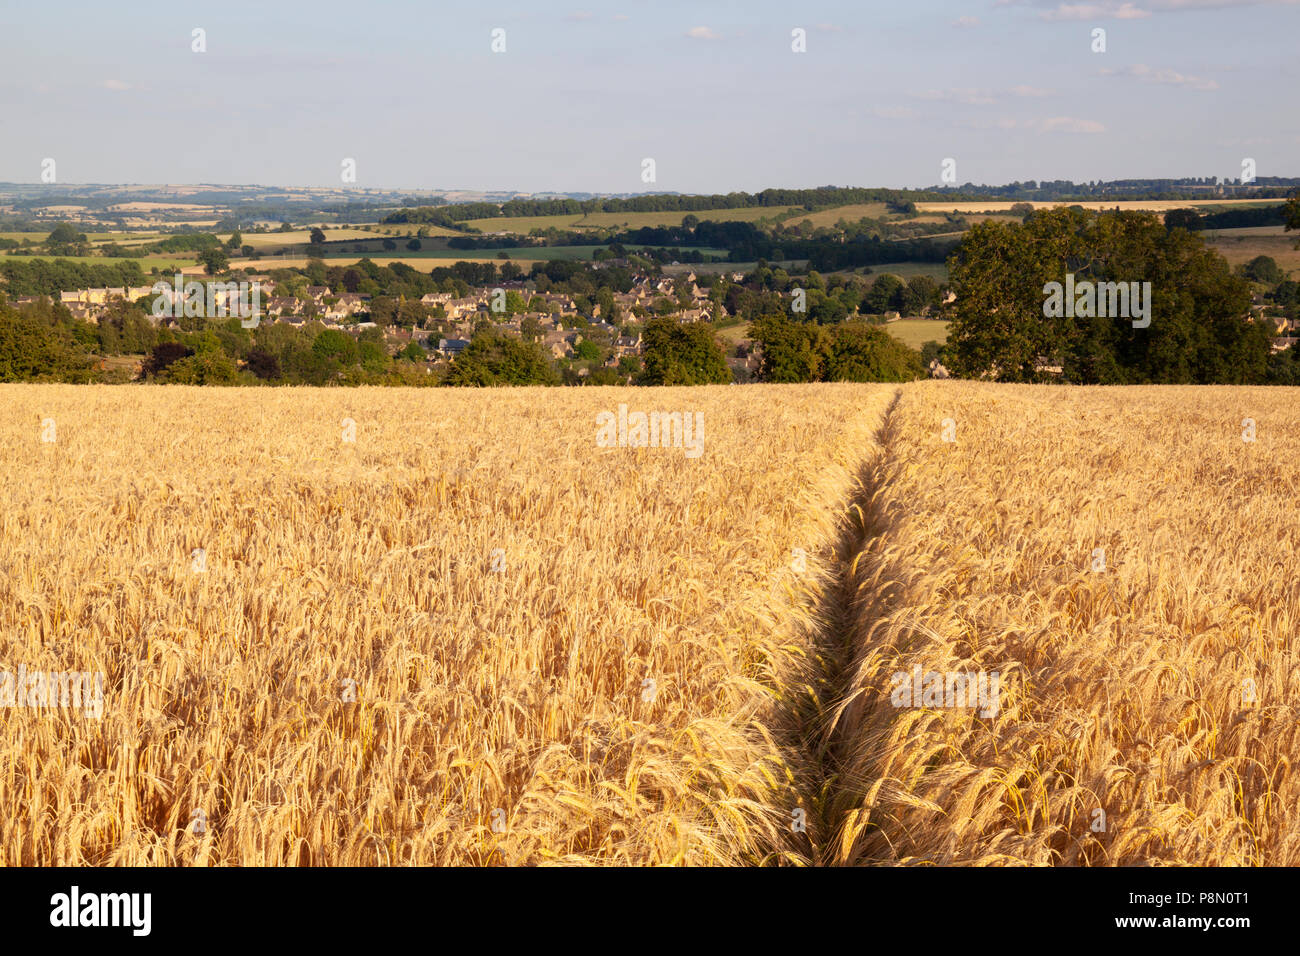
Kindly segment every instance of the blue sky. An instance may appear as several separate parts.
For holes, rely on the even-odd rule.
[[[137,2],[124,6],[97,2],[4,4],[0,18],[0,181],[38,182],[42,158],[55,157],[60,182],[339,184],[342,159],[355,158],[358,187],[617,192],[717,192],[826,185],[923,186],[938,183],[943,159],[955,158],[958,182],[1239,175],[1243,157],[1256,159],[1258,175],[1300,176],[1300,59],[1296,55],[1300,2],[1216,0],[1029,0],[862,2],[481,2]],[[206,53],[191,52],[193,29],[206,30]],[[791,51],[794,28],[806,30],[806,53]],[[655,159],[656,181],[642,183],[642,159]],[[1093,53],[1093,28],[1106,30],[1106,52]],[[505,53],[490,50],[494,28],[505,29]]]

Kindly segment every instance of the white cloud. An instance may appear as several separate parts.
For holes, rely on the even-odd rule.
[[[909,107],[899,106],[886,106],[884,107],[873,107],[870,112],[877,117],[887,119],[900,119],[909,118],[915,116],[916,112]]]
[[[964,105],[994,105],[1006,97],[1043,97],[1051,95],[1053,91],[1021,84],[1005,90],[998,90],[971,88],[956,88],[924,90],[910,94],[915,98],[930,101],[954,103]]]
[[[1070,117],[1057,117],[1038,119],[1018,119],[1007,117],[1001,117],[993,119],[963,119],[956,124],[966,128],[987,130],[991,129],[1004,130],[1018,129],[1043,133],[1063,132],[1068,133],[1096,134],[1105,132],[1105,127],[1101,122]]]
[[[958,103],[965,105],[991,105],[996,103],[995,95],[992,91],[969,88],[951,88],[943,90],[928,90],[910,94],[916,98],[925,100]]]
[[[115,91],[124,91],[132,89],[132,86],[124,81],[116,79],[107,79],[102,81],[98,84],[103,88]]]
[[[689,29],[685,35],[690,38],[711,40],[720,38],[722,37],[707,26],[697,26]]]
[[[1038,121],[1036,128],[1043,132],[1059,132],[1093,134],[1105,132],[1105,127],[1100,122],[1070,117],[1054,117]]]
[[[1101,3],[1059,4],[1055,10],[1042,13],[1042,19],[1052,21],[1070,21],[1111,19],[1126,20],[1147,18],[1152,15],[1150,11],[1134,6],[1132,2],[1116,3]]]
[[[1179,11],[1203,9],[1219,9],[1265,5],[1296,5],[1300,0],[1147,0],[1154,9],[1174,12]]]
[[[1157,69],[1145,64],[1137,64],[1121,70],[1104,68],[1100,71],[1102,75],[1130,76],[1144,82],[1180,86],[1203,91],[1219,89],[1217,81],[1182,74],[1170,69]]]
[[[1034,128],[1034,121],[1026,120],[1022,121],[1006,117],[989,119],[984,118],[978,119],[967,118],[958,121],[956,125],[965,128],[983,130],[988,130],[992,129],[1005,130],[1020,128]]]
[[[951,22],[950,26],[961,28],[971,28],[979,25],[979,18],[971,16],[963,16]]]
[[[1148,18],[1158,13],[1167,13],[1227,9],[1271,5],[1296,5],[1300,0],[1135,0],[1094,0],[1090,2],[1065,2],[1061,0],[997,0],[994,7],[1022,6],[1043,8],[1039,14],[1040,19],[1051,21],[1103,20],[1108,19],[1124,20]]]

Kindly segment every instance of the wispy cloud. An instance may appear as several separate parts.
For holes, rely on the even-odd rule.
[[[709,40],[720,39],[722,36],[706,26],[698,26],[690,28],[684,36],[695,39],[702,39]]]
[[[568,21],[575,22],[581,22],[593,20],[596,16],[588,11],[577,11],[569,14],[564,18]]]
[[[1043,132],[1057,132],[1091,134],[1096,134],[1106,132],[1103,124],[1096,121],[1070,117],[1054,117],[1037,121],[1035,128]]]
[[[1264,5],[1297,5],[1300,0],[1146,0],[1147,4],[1155,10],[1171,12],[1206,9],[1225,9]]]
[[[871,115],[881,118],[888,119],[903,119],[912,117],[918,114],[912,109],[904,106],[889,106],[879,107],[873,107],[870,111]]]
[[[1127,20],[1148,18],[1152,15],[1150,11],[1137,7],[1132,2],[1114,3],[1100,3],[1060,4],[1053,10],[1041,14],[1042,19],[1050,21],[1093,21],[1105,19]]]
[[[1002,90],[971,88],[954,88],[925,90],[909,94],[918,99],[930,101],[954,103],[964,105],[993,105],[1008,97],[1043,97],[1051,95],[1053,91],[1021,84]]]
[[[914,97],[923,100],[956,103],[967,105],[994,105],[997,101],[992,91],[969,88],[950,88],[942,90],[933,89],[912,93]]]
[[[1127,76],[1149,83],[1180,86],[1203,91],[1219,89],[1217,81],[1182,74],[1171,69],[1157,69],[1145,64],[1137,64],[1120,70],[1105,68],[1100,70],[1101,75]]]
[[[1010,130],[1019,128],[1028,129],[1034,128],[1036,121],[1028,120],[1019,120],[1007,117],[989,118],[981,118],[965,117],[956,121],[956,125],[963,128],[982,130]]]
[[[116,91],[125,91],[133,89],[132,85],[124,81],[116,79],[105,79],[100,82],[99,86],[105,89]]]
[[[980,21],[977,17],[969,16],[962,16],[951,22],[951,26],[959,28],[971,28],[979,25]]]
[[[1059,117],[1019,119],[1008,117],[996,118],[965,118],[958,121],[957,125],[965,128],[985,130],[1022,130],[1044,133],[1063,133],[1096,134],[1105,132],[1104,124],[1096,121],[1070,117]]]
[[[1047,21],[1114,20],[1144,19],[1160,13],[1169,13],[1226,9],[1270,5],[1297,5],[1300,0],[1135,0],[1098,0],[1072,3],[1059,0],[997,0],[995,7],[1022,6],[1040,8],[1039,18]]]

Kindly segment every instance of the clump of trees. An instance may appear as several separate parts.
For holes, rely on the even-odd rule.
[[[1199,235],[1181,228],[1168,229],[1157,215],[1137,212],[1089,212],[1077,207],[1039,210],[1021,224],[989,220],[972,228],[950,260],[950,282],[956,295],[947,351],[956,375],[1016,382],[1046,381],[1049,366],[1060,365],[1066,382],[1108,384],[1171,383],[1246,383],[1267,381],[1272,330],[1267,323],[1250,321],[1250,288],[1243,278],[1233,275],[1223,258],[1207,247]],[[1045,317],[1048,283],[1065,283],[1071,273],[1075,282],[1150,282],[1150,325],[1140,328],[1124,317],[1080,316]]]
[[[47,321],[37,316],[21,316],[5,308],[0,308],[0,382],[68,382],[81,383],[94,381],[94,360],[70,329],[60,323]]]
[[[525,341],[490,330],[474,336],[470,344],[453,363],[446,378],[447,385],[461,386],[528,385],[559,385],[559,377],[540,344]]]
[[[661,317],[648,320],[643,331],[643,368],[637,383],[645,385],[689,385],[720,384],[732,381],[732,375],[723,350],[717,340],[712,326],[707,323],[681,323],[671,318]]]
[[[903,382],[923,377],[921,355],[893,337],[883,327],[860,320],[851,320],[828,326],[806,321],[795,321],[780,313],[762,317],[751,325],[751,334],[762,350],[758,378],[765,382],[786,383],[828,381],[875,382]]]

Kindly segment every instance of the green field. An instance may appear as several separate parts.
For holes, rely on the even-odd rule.
[[[388,266],[394,263],[401,263],[417,270],[427,272],[435,266],[448,264],[453,261],[478,262],[502,262],[482,253],[461,254],[454,259],[434,260],[409,254],[361,255],[353,254],[328,257],[324,260],[331,265],[353,265],[365,257],[378,266]],[[282,268],[305,268],[309,263],[308,259],[301,255],[281,256],[269,256],[258,259],[231,259],[231,269],[238,271],[246,270],[263,273]],[[519,258],[511,260],[525,269],[530,267],[535,262],[544,260]],[[201,271],[201,267],[191,263],[189,267],[190,271]]]
[[[1284,225],[1269,225],[1263,226],[1229,228],[1219,229],[1206,229],[1200,230],[1199,234],[1208,241],[1220,238],[1232,238],[1258,236],[1277,237],[1284,237],[1288,235]],[[1300,237],[1294,232],[1289,235],[1293,242]]]
[[[833,227],[840,219],[853,224],[864,218],[879,219],[887,215],[888,210],[885,203],[866,203],[839,206],[815,212],[806,212],[795,214],[784,221],[783,225],[801,224],[806,221],[810,221],[813,227]],[[797,207],[786,207],[793,209]]]
[[[749,337],[749,323],[743,322],[736,325],[716,329],[716,337],[722,342],[729,353],[735,346]]]
[[[1297,247],[1297,234],[1230,235],[1231,230],[1221,230],[1217,236],[1213,231],[1203,233],[1207,246],[1221,255],[1230,265],[1234,266],[1248,262],[1258,256],[1264,255],[1274,258],[1280,268],[1291,278],[1296,278],[1300,271],[1300,251]]]
[[[137,262],[146,274],[155,266],[164,272],[178,270],[184,267],[191,268],[195,266],[195,258],[191,255],[187,257],[182,253],[172,256],[150,256],[139,258],[92,256],[13,256],[10,261],[31,261],[37,259],[53,260],[101,265],[110,265],[127,262]]]
[[[372,224],[372,237],[377,234],[382,236],[411,238],[415,236],[418,230],[423,229],[429,237],[451,237],[465,235],[465,233],[437,225],[425,223],[426,224]]]
[[[870,281],[874,281],[874,277],[883,274],[892,274],[905,280],[920,275],[927,275],[942,283],[948,281],[948,272],[946,264],[940,263],[912,262],[901,262],[876,265],[871,267],[871,272],[867,277]],[[850,274],[858,270],[845,270],[842,274]]]
[[[922,319],[902,319],[882,326],[888,333],[911,348],[919,350],[925,341],[946,342],[950,323],[946,321]],[[749,337],[749,323],[742,323],[737,325],[716,329],[716,336],[729,352],[735,346]]]
[[[310,229],[305,228],[287,232],[241,233],[242,244],[252,245],[256,250],[269,246],[274,247],[310,243]],[[373,232],[365,232],[354,227],[327,227],[323,231],[327,241],[361,240],[363,239],[380,240],[384,237]],[[219,237],[224,242],[229,240],[231,233],[219,233]],[[413,237],[415,229],[411,227],[411,234]]]
[[[531,246],[497,250],[493,249],[462,250],[454,249],[424,249],[413,251],[402,248],[392,251],[391,257],[406,260],[493,260],[508,261],[500,258],[500,253],[506,253],[510,261],[590,260],[595,251],[606,248],[602,246]],[[360,254],[349,249],[329,250],[324,257],[326,261],[340,259],[356,261]],[[260,261],[275,263],[281,259],[303,258],[304,249],[295,249],[286,256],[264,255]],[[726,250],[703,247],[682,247],[683,251],[698,251],[704,254],[726,256]],[[242,259],[232,260],[232,265],[252,261]],[[652,247],[628,247],[630,251]]]
[[[733,272],[737,271],[747,273],[754,271],[757,266],[755,261],[741,262],[686,263],[675,266],[669,264],[662,267],[665,274],[676,276],[690,272],[716,274]],[[801,271],[807,268],[808,260],[787,260],[771,261],[767,263],[772,269],[780,268],[788,272]],[[725,255],[725,250],[712,250],[718,254]]]
[[[798,207],[782,206],[769,206],[706,210],[691,212],[650,212],[594,213],[588,216],[576,215],[489,218],[470,220],[467,224],[485,233],[508,232],[526,235],[533,229],[575,230],[609,228],[626,228],[631,229],[680,225],[685,216],[693,215],[700,220],[753,222],[763,218],[775,218],[786,211]]]
[[[592,251],[603,247],[543,247],[502,250],[423,250],[416,252],[404,250],[381,254],[342,251],[326,255],[322,260],[332,265],[353,264],[364,257],[378,265],[383,266],[398,262],[426,272],[436,266],[460,262],[512,262],[526,269],[536,262],[559,260],[573,261],[590,259]],[[280,268],[304,268],[308,263],[307,257],[298,252],[284,256],[268,255],[257,258],[233,258],[230,264],[233,269],[251,269],[263,271]],[[690,268],[701,269],[705,266],[682,266],[673,271],[685,272]],[[498,251],[505,251],[511,257],[507,260],[497,258]],[[722,250],[711,250],[720,254]]]
[[[894,322],[887,323],[884,327],[887,332],[910,347],[919,350],[925,341],[935,341],[941,344],[946,342],[950,323],[946,321],[923,319],[901,319]]]
[[[169,234],[145,231],[137,232],[104,234],[92,234],[87,237],[93,246],[98,246],[110,243],[116,243],[121,246],[128,247],[151,244],[167,238]]]

